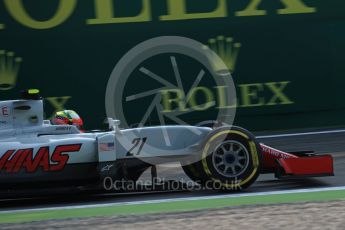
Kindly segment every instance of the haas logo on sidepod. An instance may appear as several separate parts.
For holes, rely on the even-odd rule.
[[[0,159],[0,172],[5,169],[7,173],[18,173],[21,169],[25,169],[29,173],[36,172],[40,167],[43,171],[48,172],[59,171],[63,169],[68,161],[70,155],[62,153],[71,152],[77,152],[81,149],[81,144],[74,144],[70,145],[61,145],[56,147],[50,158],[49,150],[49,146],[41,147],[38,151],[34,156],[32,147],[28,149],[8,150]]]

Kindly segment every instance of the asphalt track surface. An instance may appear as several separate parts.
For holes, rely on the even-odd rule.
[[[272,175],[261,175],[253,185],[241,193],[250,193],[312,188],[321,188],[345,186],[345,131],[330,132],[332,133],[320,133],[286,136],[267,136],[263,138],[259,137],[259,141],[272,147],[285,151],[313,150],[317,153],[324,153],[331,154],[334,158],[334,167],[335,177],[327,177],[300,179],[294,179],[278,180]],[[195,197],[206,196],[213,196],[222,193],[214,191],[203,191],[197,190],[189,191],[184,190],[180,191],[169,191],[147,192],[131,193],[121,194],[113,193],[93,195],[71,195],[49,196],[34,198],[6,199],[0,199],[0,211],[19,210],[42,208],[60,207],[76,205],[85,205],[102,204],[122,202],[143,201],[166,199]],[[158,177],[168,180],[180,180],[189,181],[188,177],[184,175],[183,171],[179,166],[165,165],[158,167]],[[149,179],[149,172],[145,172],[141,179]]]

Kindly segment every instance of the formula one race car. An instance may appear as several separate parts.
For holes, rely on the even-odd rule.
[[[104,179],[136,181],[145,170],[156,165],[169,162],[180,162],[186,174],[194,181],[205,186],[208,182],[217,183],[222,188],[232,190],[244,189],[252,184],[257,178],[260,173],[275,173],[277,178],[290,177],[329,176],[333,175],[333,158],[329,155],[316,156],[306,152],[294,153],[288,153],[280,151],[259,143],[253,135],[245,129],[233,126],[220,125],[216,121],[212,125],[192,126],[170,126],[142,127],[130,129],[120,129],[118,120],[109,119],[109,131],[87,132],[82,132],[72,125],[52,125],[49,121],[43,120],[43,102],[37,90],[26,90],[20,100],[0,101],[0,188],[9,191],[19,189],[36,188],[79,187],[102,186]]]

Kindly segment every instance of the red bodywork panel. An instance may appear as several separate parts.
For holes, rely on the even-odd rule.
[[[281,151],[270,147],[260,143],[263,157],[262,164],[262,171],[265,172],[276,173],[276,177],[299,176],[329,176],[333,175],[333,159],[331,155],[298,155]]]

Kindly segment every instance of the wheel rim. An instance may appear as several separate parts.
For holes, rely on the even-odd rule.
[[[212,156],[212,162],[214,167],[218,173],[226,177],[234,177],[238,176],[244,172],[247,168],[249,163],[249,153],[246,147],[241,143],[237,141],[232,140],[228,140],[220,144],[216,147],[214,152]]]

